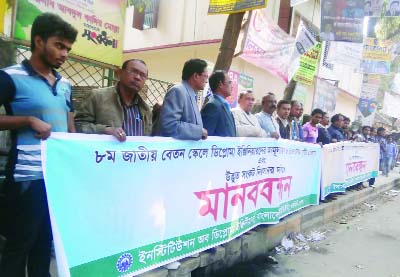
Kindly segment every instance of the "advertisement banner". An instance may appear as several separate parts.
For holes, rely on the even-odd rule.
[[[4,28],[6,8],[6,0],[0,0],[0,34],[4,34]]]
[[[181,141],[169,138],[130,137],[126,142],[120,143],[110,136],[57,133],[52,133],[51,137],[42,143],[42,160],[59,272],[59,276],[99,276],[132,276],[211,248],[231,240],[260,224],[276,224],[283,217],[305,207],[318,204],[320,186],[321,146],[286,140],[270,140],[251,138],[225,138],[211,137],[203,141]]]
[[[14,35],[16,39],[25,40],[30,40],[31,25],[36,17],[45,12],[49,12],[57,14],[75,27],[78,31],[77,39],[72,48],[72,53],[82,57],[112,65],[121,66],[122,60],[123,43],[125,8],[125,1],[121,0],[110,1],[106,0],[99,0],[95,1],[89,0],[18,0]]]
[[[254,78],[245,74],[230,70],[228,73],[231,79],[232,83],[232,92],[231,96],[226,99],[228,103],[229,103],[231,108],[233,108],[237,107],[238,103],[238,98],[240,93],[247,90],[253,90],[253,86]]]
[[[384,96],[384,99],[383,108],[381,112],[391,117],[398,118],[400,118],[400,108],[399,110],[400,104],[400,95],[396,95],[386,92]]]
[[[294,51],[291,58],[291,63],[289,69],[289,80],[293,78],[293,77],[299,69],[302,55],[303,55],[318,43],[316,42],[318,42],[313,34],[306,26],[302,19],[299,24],[295,41],[295,46]]]
[[[327,81],[319,78],[316,79],[316,80],[314,97],[312,109],[320,108],[321,109],[331,115],[334,113],[336,106],[336,98],[339,91],[339,89],[335,86]]]
[[[327,63],[336,63],[351,66],[356,69],[359,69],[362,58],[363,48],[363,44],[359,43],[340,42],[332,41],[330,44],[329,52],[327,58]]]
[[[380,75],[372,74],[364,74],[363,79],[363,83],[361,89],[360,97],[356,112],[356,122],[360,123],[360,126],[365,126],[363,125],[372,126],[373,125],[378,104],[377,97],[380,81]]]
[[[364,5],[364,0],[321,0],[321,31],[320,35],[323,40],[332,41],[340,41],[357,42],[361,43],[363,38]]]
[[[384,1],[385,0],[366,0],[364,6],[364,15],[367,16],[380,17],[382,12],[382,8]]]
[[[321,52],[321,43],[318,43],[315,45],[309,50],[303,54],[300,58],[300,66],[293,78],[296,81],[305,85],[311,86],[313,84],[316,73],[318,68],[319,60]]]
[[[392,52],[393,42],[389,40],[383,40],[372,38],[365,38],[364,40],[363,55],[363,59],[361,65],[362,72],[368,74],[390,74],[390,68]]]
[[[324,200],[330,193],[344,192],[348,187],[378,176],[379,164],[379,145],[375,143],[340,142],[323,146],[322,165],[321,200]]]
[[[257,9],[265,8],[267,4],[268,0],[214,0],[210,0],[209,8],[208,10],[208,14],[219,14],[234,13]]]
[[[294,49],[294,38],[286,33],[276,24],[270,19],[264,16],[262,12],[258,10],[252,12],[252,14],[244,43],[244,46],[239,57],[248,62],[273,74],[288,83],[288,71]]]

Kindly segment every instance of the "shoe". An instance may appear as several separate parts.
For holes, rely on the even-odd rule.
[[[374,189],[375,187],[375,185],[370,185],[369,187]]]

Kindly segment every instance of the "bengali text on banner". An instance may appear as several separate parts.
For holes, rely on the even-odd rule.
[[[61,276],[95,276],[99,271],[105,276],[119,276],[125,274],[138,274],[229,241],[260,224],[276,224],[283,217],[305,207],[319,203],[321,154],[321,146],[285,140],[277,140],[211,137],[204,141],[180,141],[169,138],[130,138],[123,144],[108,136],[57,133],[42,143],[42,158],[58,266]]]
[[[208,14],[219,14],[234,13],[247,11],[249,10],[265,8],[267,4],[268,0],[210,0],[209,8],[208,10]]]
[[[113,65],[120,66],[122,61],[123,42],[125,10],[125,1],[119,0],[105,0],[19,0],[17,4],[17,9],[14,35],[16,39],[25,40],[30,40],[30,34],[32,23],[37,16],[45,12],[55,13],[74,26],[78,31],[77,39],[72,48],[72,53],[82,57]]]
[[[340,142],[323,146],[322,162],[321,195],[322,200],[332,193],[344,192],[348,187],[378,176],[379,164],[379,145],[375,143],[351,142]]]

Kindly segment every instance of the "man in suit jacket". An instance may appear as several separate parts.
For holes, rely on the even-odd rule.
[[[204,87],[208,79],[207,64],[204,60],[196,59],[189,59],[184,65],[182,72],[182,82],[172,87],[165,96],[161,113],[161,135],[186,140],[192,140],[207,139],[207,130],[203,128],[203,124],[198,106],[197,105],[197,92],[204,89]]]
[[[232,109],[232,113],[234,117],[236,128],[236,133],[238,137],[267,137],[266,133],[261,127],[256,116],[251,113],[254,103],[254,96],[252,91],[246,91],[241,93],[240,92],[238,103],[239,103],[239,107]]]
[[[222,70],[218,70],[211,75],[209,79],[209,84],[213,95],[208,102],[204,106],[201,111],[201,114],[204,127],[207,131],[209,136],[236,137],[236,131],[233,116],[230,110],[230,105],[225,99],[230,96],[232,92],[231,80],[227,73]]]

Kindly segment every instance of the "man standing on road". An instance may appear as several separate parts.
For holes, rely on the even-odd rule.
[[[150,135],[152,131],[152,113],[149,107],[139,94],[143,88],[148,75],[147,67],[144,61],[136,59],[132,59],[124,62],[121,69],[118,70],[119,80],[116,86],[104,88],[96,89],[85,99],[78,110],[75,118],[76,122],[77,130],[84,133],[105,134],[112,135],[120,141],[125,141],[127,136],[139,136]]]
[[[11,130],[12,145],[6,169],[5,194],[6,200],[6,216],[0,220],[1,231],[7,240],[2,255],[0,266],[0,276],[25,276],[27,271],[29,277],[38,277],[49,276],[52,234],[41,162],[41,140],[48,138],[52,132],[74,132],[73,111],[71,96],[71,86],[69,82],[58,74],[56,70],[65,62],[77,35],[77,30],[58,16],[50,13],[43,13],[34,20],[31,30],[31,58],[11,67],[0,70],[0,104],[5,106],[8,115],[0,115],[0,130]]]
[[[225,99],[230,96],[232,92],[232,82],[226,71],[218,70],[211,75],[209,79],[209,84],[212,91],[213,95],[210,99],[204,106],[201,111],[201,114],[204,127],[207,131],[209,136],[236,137],[236,130],[233,116],[230,110],[230,105]]]
[[[198,140],[207,138],[207,130],[203,128],[203,124],[198,106],[197,105],[197,92],[203,90],[208,80],[207,64],[204,60],[198,59],[191,59],[185,62],[182,72],[182,82],[172,87],[165,96],[161,113],[161,135],[186,140]]]
[[[259,122],[261,127],[263,128],[267,135],[267,137],[278,139],[280,138],[279,130],[279,126],[276,120],[273,116],[273,114],[277,108],[277,102],[275,94],[274,94],[270,92],[262,98],[262,111],[256,114],[256,116]]]

